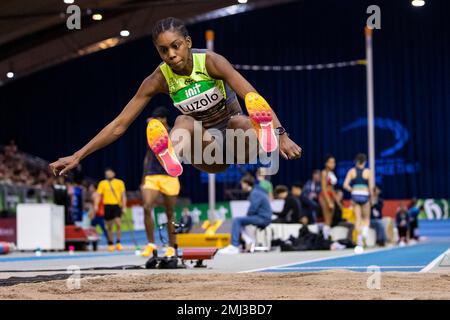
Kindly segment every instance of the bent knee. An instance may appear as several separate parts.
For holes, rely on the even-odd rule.
[[[228,128],[237,129],[239,128],[246,129],[251,127],[251,125],[250,121],[248,117],[243,115],[238,115],[231,117],[228,122]]]
[[[193,124],[195,120],[193,117],[186,115],[178,115],[175,121],[175,125],[193,125]]]

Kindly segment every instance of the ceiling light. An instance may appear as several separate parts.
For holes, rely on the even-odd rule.
[[[14,76],[14,72],[10,72],[12,71],[8,72],[7,72],[6,76],[8,77],[6,78],[12,79]]]
[[[102,20],[102,18],[103,18],[101,14],[95,13],[97,14],[93,14],[92,17],[93,20],[98,21]]]
[[[416,7],[420,7],[425,5],[425,1],[423,0],[413,0],[411,3],[412,5]]]
[[[131,33],[127,30],[121,30],[120,33],[121,36],[124,37],[128,37],[130,34]]]

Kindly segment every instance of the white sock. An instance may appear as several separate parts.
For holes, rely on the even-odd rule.
[[[363,244],[363,238],[361,234],[360,233],[357,237],[357,244],[358,246],[362,246]]]
[[[329,238],[330,228],[328,225],[324,225],[322,229],[323,234],[324,238],[324,239],[328,239]]]
[[[363,227],[362,228],[362,236],[365,240],[368,236],[369,232],[369,227],[365,226]]]
[[[242,230],[241,235],[244,241],[247,245],[253,243],[254,241],[254,239],[244,231],[243,232]]]

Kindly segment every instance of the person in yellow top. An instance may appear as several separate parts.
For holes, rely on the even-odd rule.
[[[108,250],[111,252],[116,249],[120,251],[124,249],[123,248],[120,242],[121,238],[121,215],[125,212],[127,199],[126,198],[126,189],[123,181],[115,178],[115,172],[110,168],[105,168],[105,179],[100,182],[97,189],[97,193],[102,196],[104,207],[106,225],[108,236]],[[94,208],[97,213],[100,201],[100,197],[96,197]],[[113,229],[114,223],[116,226],[116,246],[114,246],[113,237]]]

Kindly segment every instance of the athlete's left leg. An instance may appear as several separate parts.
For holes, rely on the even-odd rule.
[[[365,241],[367,238],[369,233],[370,223],[370,212],[371,208],[370,201],[367,202],[361,206],[361,232],[364,239]]]
[[[175,227],[173,223],[171,222],[175,222],[175,205],[177,198],[177,196],[172,196],[164,195],[164,205],[166,209],[167,221],[168,219],[167,227],[169,243],[169,246],[173,247],[174,246],[176,242]]]
[[[227,137],[227,144],[233,144],[233,149],[227,148],[227,152],[233,152],[234,157],[234,162],[239,164],[248,163],[252,161],[256,158],[257,154],[258,146],[258,142],[256,137],[256,133],[249,117],[242,115],[236,115],[231,117],[228,123],[227,129],[232,130],[233,136],[233,140],[230,141]],[[241,154],[239,144],[244,143],[244,155]]]

